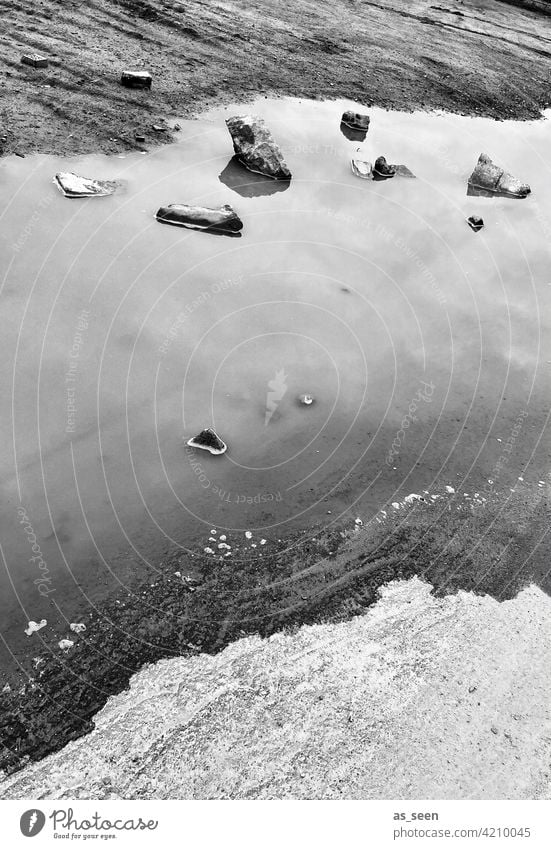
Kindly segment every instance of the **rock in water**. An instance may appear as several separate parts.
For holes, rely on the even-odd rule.
[[[468,218],[467,221],[469,225],[473,231],[477,232],[484,227],[484,223],[483,219],[479,216],[473,215]]]
[[[98,197],[112,195],[116,190],[120,184],[114,181],[105,181],[82,177],[70,172],[60,172],[55,175],[54,182],[63,194],[67,197],[71,198]]]
[[[396,172],[396,166],[388,164],[384,156],[379,156],[376,160],[374,164],[373,169],[374,174],[380,178],[386,179],[394,176]]]
[[[227,446],[220,438],[212,428],[207,428],[195,437],[191,438],[186,442],[189,446],[206,450],[213,454],[218,455],[225,453],[227,449]]]
[[[501,194],[513,197],[524,198],[531,192],[530,186],[514,177],[499,166],[495,165],[487,154],[481,153],[476,166],[468,181],[469,186],[475,189],[479,189],[497,194]]]
[[[160,222],[193,229],[227,233],[237,235],[243,226],[241,219],[230,205],[226,204],[218,208],[207,208],[182,204],[172,204],[166,207],[161,207],[156,214],[156,219]]]
[[[369,127],[370,117],[366,114],[356,113],[351,110],[347,110],[342,115],[341,122],[354,130],[365,131],[366,133]]]
[[[373,179],[373,173],[372,164],[367,161],[356,159],[351,159],[351,165],[352,171],[354,175],[363,179]]]
[[[225,121],[232,138],[235,152],[245,166],[254,172],[279,180],[290,180],[292,175],[283,157],[282,153],[262,119],[254,116],[247,115],[230,117]]]

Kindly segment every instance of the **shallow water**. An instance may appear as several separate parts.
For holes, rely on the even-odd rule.
[[[340,113],[354,104],[261,100],[252,107],[220,109],[197,121],[181,122],[180,142],[145,155],[11,158],[2,162],[1,297],[3,316],[1,483],[2,487],[2,607],[5,635],[47,615],[53,599],[70,618],[87,609],[91,599],[137,571],[153,570],[168,547],[206,545],[210,529],[255,530],[269,539],[317,521],[369,515],[407,494],[447,483],[470,492],[512,488],[518,476],[536,482],[547,473],[548,450],[543,437],[548,411],[551,189],[549,120],[518,125],[444,115],[388,113],[370,108],[371,126],[362,148],[372,162],[379,154],[409,167],[418,178],[367,183],[352,175],[349,162],[359,145],[339,132]],[[236,166],[224,116],[247,110],[266,117],[294,175],[289,187],[259,180]],[[244,221],[243,238],[233,239],[161,225],[153,219],[158,206],[174,203],[232,204]],[[532,185],[532,195],[524,201],[467,197],[465,183],[481,151]],[[124,191],[110,198],[67,200],[50,182],[58,169],[126,183]],[[186,449],[184,439],[213,425],[230,447],[222,458]],[[30,526],[48,569],[50,597],[42,597],[33,583],[39,576]],[[470,214],[482,214],[486,227],[476,234],[464,222]],[[315,396],[309,408],[296,401],[302,392]]]

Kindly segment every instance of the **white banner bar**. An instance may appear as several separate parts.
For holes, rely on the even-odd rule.
[[[178,847],[240,849],[291,849],[358,847],[373,849],[417,847],[497,847],[544,849],[551,847],[551,802],[545,801],[339,801],[127,801],[8,801],[0,802],[1,843],[7,848],[29,846],[29,840],[36,838],[35,848],[70,844],[103,845],[107,842],[116,847]]]

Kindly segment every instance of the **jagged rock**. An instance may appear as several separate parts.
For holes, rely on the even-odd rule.
[[[71,198],[98,197],[112,195],[116,190],[120,184],[114,181],[110,181],[96,180],[80,176],[70,172],[60,172],[55,175],[54,182],[63,194],[67,197]]]
[[[225,121],[232,138],[235,152],[245,166],[254,172],[279,180],[290,180],[292,175],[283,157],[282,153],[262,119],[254,116],[247,115],[230,117]]]
[[[484,227],[484,222],[482,218],[478,216],[473,215],[466,220],[473,231],[477,232]]]
[[[523,183],[499,166],[495,165],[487,154],[481,153],[478,160],[477,164],[468,181],[469,187],[493,193],[522,198],[526,197],[531,192],[530,185]]]
[[[227,449],[227,446],[220,438],[212,428],[207,428],[195,437],[192,438],[187,441],[188,446],[206,450],[213,454],[218,455],[225,453]]]
[[[160,222],[193,229],[227,233],[237,235],[243,226],[241,219],[230,205],[226,204],[218,208],[209,208],[179,204],[173,204],[160,208],[156,214],[156,219]]]
[[[135,70],[133,71],[126,71],[121,74],[121,85],[129,88],[150,89],[152,84],[152,77],[150,73],[146,71]]]
[[[354,130],[363,131],[367,132],[369,127],[370,119],[369,115],[360,113],[356,113],[351,110],[347,110],[342,114],[341,123],[342,123]]]
[[[371,163],[367,161],[356,159],[351,159],[351,165],[352,171],[354,175],[363,179],[373,179],[373,168]]]

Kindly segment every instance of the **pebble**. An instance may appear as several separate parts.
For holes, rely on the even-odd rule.
[[[447,485],[446,486],[445,488],[448,493],[455,493],[455,489],[451,486]]]
[[[33,621],[29,621],[28,626],[25,630],[25,633],[29,636],[38,631],[47,625],[47,620],[43,619],[38,623]]]
[[[245,536],[247,539],[251,539],[252,537],[252,532],[248,531],[245,532]]]

